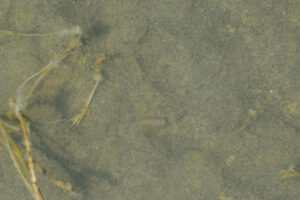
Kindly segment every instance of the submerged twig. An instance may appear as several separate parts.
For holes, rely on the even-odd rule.
[[[64,182],[50,175],[46,172],[46,169],[45,169],[38,164],[36,162],[35,165],[38,171],[45,176],[54,184],[59,187],[72,193],[75,193],[76,192],[75,188],[71,185],[72,184],[68,182]]]
[[[95,84],[84,106],[78,114],[72,118],[72,125],[79,125],[81,121],[84,117],[92,99],[97,88],[102,78],[101,73],[102,69],[102,65],[101,64],[106,58],[105,54],[101,54],[101,56],[96,60],[95,64],[98,65],[98,68],[95,69],[95,74],[94,76]]]
[[[21,177],[26,186],[33,196],[36,197],[36,195],[33,190],[32,186],[29,182],[29,181],[17,160],[16,157],[16,150],[19,151],[19,149],[18,148],[13,150],[11,146],[11,142],[12,140],[9,139],[10,137],[8,133],[4,127],[2,122],[0,119],[0,127],[2,134],[3,140],[8,150],[10,156],[14,164],[14,165]],[[22,157],[23,162],[22,162],[24,165],[24,160]],[[24,166],[26,169],[26,164]],[[16,144],[13,142],[14,145]],[[18,152],[17,154],[20,155]],[[42,198],[41,198],[39,199],[44,199]],[[20,160],[20,157],[19,158]]]
[[[17,102],[19,97],[22,101],[21,103],[23,108],[24,108],[29,104],[30,100],[31,97],[39,84],[50,71],[56,66],[65,58],[66,58],[70,51],[77,47],[81,45],[80,37],[78,37],[76,38],[71,40],[68,47],[56,56],[54,60],[52,60],[49,64],[39,71],[34,74],[28,78],[18,87],[17,92],[17,98],[16,100]],[[25,85],[36,77],[39,76],[37,80],[33,83],[33,85],[31,89],[27,95],[23,94],[25,89],[24,90]]]
[[[20,37],[46,37],[55,35],[60,36],[75,35],[76,37],[70,40],[69,45],[61,52],[47,65],[39,71],[35,73],[24,81],[17,89],[15,98],[9,102],[14,111],[14,115],[18,120],[20,124],[24,139],[26,149],[25,156],[23,156],[19,148],[6,129],[7,128],[14,131],[19,131],[21,128],[8,124],[0,119],[0,130],[2,134],[0,141],[4,143],[8,150],[15,167],[23,180],[26,186],[31,193],[35,200],[44,200],[44,198],[39,187],[36,175],[36,169],[48,178],[53,183],[62,188],[71,192],[75,192],[75,190],[71,184],[63,182],[47,174],[45,170],[36,163],[32,154],[32,150],[30,140],[30,136],[29,121],[26,121],[27,117],[22,113],[28,105],[33,94],[40,83],[50,71],[60,63],[64,59],[68,56],[71,51],[81,45],[81,29],[77,26],[70,29],[65,29],[55,32],[43,34],[35,33],[21,33],[4,30],[0,30],[0,34],[3,34]],[[93,88],[92,94],[96,91],[96,85],[94,90]],[[27,85],[31,82],[31,88]],[[100,80],[98,77],[97,85]],[[90,97],[89,102],[90,102],[92,97]],[[23,158],[26,157],[26,160]]]
[[[95,80],[96,81],[94,86],[84,106],[81,110],[80,113],[73,117],[72,120],[73,121],[72,125],[79,125],[81,121],[85,115],[86,112],[94,95],[95,92],[101,80],[101,75],[100,73],[96,73],[94,78]]]
[[[41,193],[37,180],[35,172],[34,162],[32,154],[30,141],[29,136],[29,129],[26,124],[25,122],[22,114],[21,113],[18,117],[23,132],[26,149],[26,153],[28,161],[27,163],[29,170],[31,182],[34,193],[36,200],[40,200],[44,199]]]

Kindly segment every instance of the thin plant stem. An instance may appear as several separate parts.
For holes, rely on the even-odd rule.
[[[8,150],[10,156],[14,164],[14,165],[21,177],[26,186],[33,196],[35,196],[33,190],[32,186],[31,185],[27,179],[25,175],[23,170],[22,169],[15,156],[15,154],[14,154],[9,141],[9,135],[5,128],[4,127],[2,122],[0,119],[0,127],[2,134],[3,140]]]
[[[42,194],[38,185],[36,176],[35,171],[33,158],[32,154],[30,141],[29,138],[29,130],[25,122],[22,114],[20,113],[18,117],[18,118],[20,122],[24,137],[25,144],[26,148],[26,153],[28,161],[27,163],[29,169],[31,182],[34,193],[35,199],[38,200],[43,200],[44,198]]]
[[[27,95],[23,97],[24,99],[21,100],[22,108],[25,109],[29,103],[32,96],[39,84],[52,69],[60,63],[63,59],[67,57],[71,50],[81,45],[80,38],[81,37],[77,37],[77,38],[71,40],[69,44],[69,46],[56,56],[57,57],[46,66],[44,68],[32,75],[28,78],[18,87],[17,91],[24,91],[24,88],[26,84],[36,77],[39,76],[37,80],[33,83],[33,85],[31,89]]]
[[[36,168],[39,172],[45,176],[54,184],[59,187],[72,193],[75,193],[76,191],[75,189],[70,183],[61,181],[54,177],[48,174],[44,168],[39,165],[40,164],[35,163]]]
[[[101,75],[102,74],[99,73],[95,74],[95,78],[94,78],[96,82],[86,102],[84,106],[81,110],[79,114],[78,114],[72,118],[73,124],[72,122],[73,127],[75,125],[79,125],[81,121],[84,117],[87,110],[90,104],[96,90],[101,80]]]

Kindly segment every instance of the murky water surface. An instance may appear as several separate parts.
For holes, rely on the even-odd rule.
[[[297,171],[300,165],[299,131],[300,127],[300,87],[299,48],[300,0],[272,1],[203,0],[129,1],[105,0],[74,1],[68,0],[0,0],[0,99],[1,118],[11,124],[18,125],[18,121],[11,121],[5,116],[9,109],[9,98],[14,97],[19,86],[27,79],[66,53],[59,63],[50,71],[38,85],[24,111],[30,119],[31,141],[35,161],[47,169],[49,174],[72,184],[77,190],[76,195],[55,186],[44,176],[37,172],[38,181],[46,200],[99,200],[149,199],[180,200],[184,199],[223,200],[237,200],[241,199],[262,200],[280,199],[300,200],[300,177],[280,178],[280,173],[292,166]],[[19,199],[28,200],[33,199],[16,170],[5,146],[0,144],[0,199],[11,200]],[[102,78],[95,91],[88,109],[79,125],[73,127],[71,119],[78,114],[86,102],[95,84],[94,77],[98,69]],[[83,33],[77,46],[65,52],[74,42],[76,36],[68,32],[77,28]],[[22,132],[10,133],[20,147],[24,149]],[[26,36],[19,33],[34,34],[50,34],[47,36]],[[28,92],[33,85],[30,81],[24,89]],[[19,34],[8,34],[5,30],[14,32]],[[103,53],[107,57],[100,62]]]

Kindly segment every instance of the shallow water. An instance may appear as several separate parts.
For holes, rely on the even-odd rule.
[[[0,29],[26,33],[42,33],[57,32],[78,26],[83,30],[82,45],[76,48],[48,74],[38,87],[25,111],[31,120],[31,140],[35,161],[45,167],[50,174],[74,185],[78,192],[74,195],[51,184],[48,179],[38,173],[38,181],[46,200],[151,199],[203,199],[236,200],[240,199],[265,200],[274,199],[299,200],[300,177],[280,180],[280,171],[288,169],[293,163],[298,170],[300,163],[299,135],[300,121],[299,43],[300,5],[299,0],[281,1],[242,1],[216,0],[116,1],[92,0],[88,1],[48,0],[15,1],[0,0]],[[24,37],[0,33],[0,109],[3,114],[8,111],[9,98],[15,96],[18,86],[29,77],[43,68],[68,46],[73,37],[65,35],[56,35],[48,37]],[[10,200],[14,199],[31,200],[31,196],[16,171],[4,145],[0,145],[0,199]],[[103,53],[107,55],[101,66],[103,79],[96,90],[88,111],[79,126],[72,126],[71,118],[75,116],[85,104],[94,84],[94,69],[99,67],[96,63]],[[14,137],[19,145],[23,147],[21,133],[14,133]],[[249,111],[255,111],[256,115],[247,122]]]

